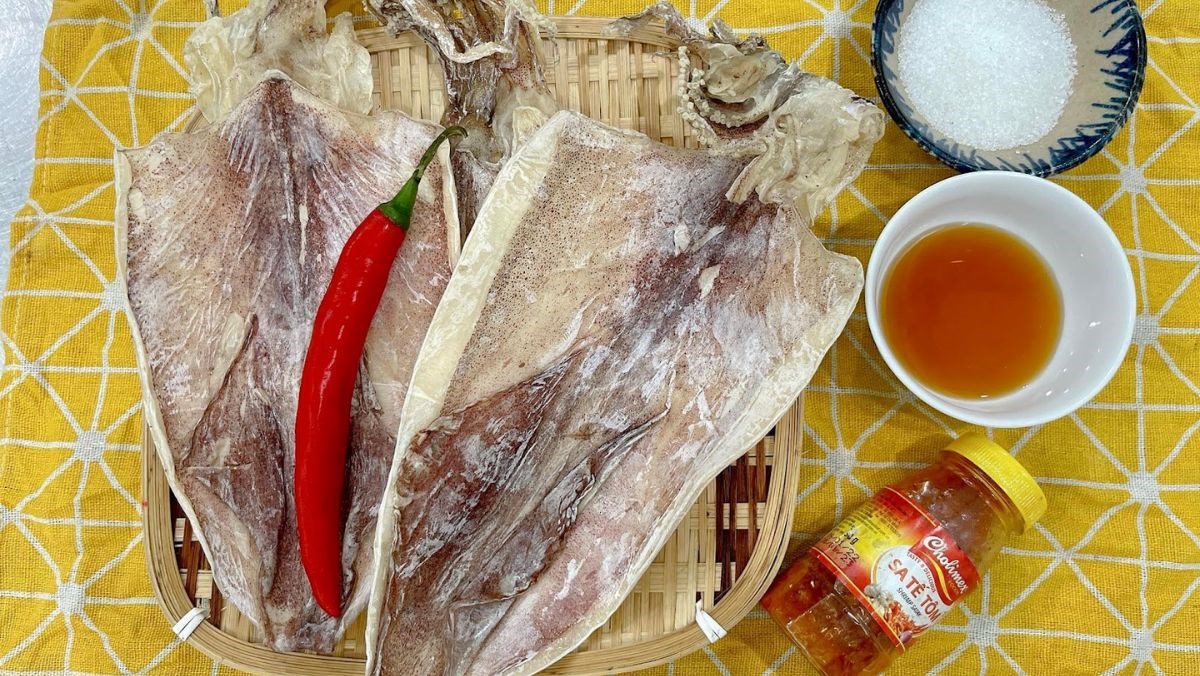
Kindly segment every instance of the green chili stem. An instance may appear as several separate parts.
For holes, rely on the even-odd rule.
[[[400,228],[406,231],[411,221],[413,208],[417,199],[418,188],[425,171],[436,156],[437,150],[442,143],[451,137],[463,137],[468,132],[461,126],[451,126],[442,131],[432,142],[420,159],[411,176],[394,198],[378,206],[379,211]]]

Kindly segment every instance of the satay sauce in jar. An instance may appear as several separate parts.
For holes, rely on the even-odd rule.
[[[819,671],[831,676],[880,673],[920,635],[974,589],[1006,539],[1028,528],[1046,511],[1046,498],[1031,475],[1004,449],[983,436],[967,435],[948,444],[935,464],[881,490],[871,500],[851,513],[775,580],[761,604]]]

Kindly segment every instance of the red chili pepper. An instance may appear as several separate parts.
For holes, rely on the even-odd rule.
[[[466,134],[461,127],[449,127],[436,138],[420,160],[411,177],[395,197],[372,211],[352,233],[340,254],[329,286],[317,311],[301,378],[296,425],[296,446],[294,486],[301,559],[317,603],[332,616],[341,617],[342,556],[342,503],[346,457],[349,440],[352,398],[369,327],[378,308],[391,269],[408,229],[422,176],[444,139]]]

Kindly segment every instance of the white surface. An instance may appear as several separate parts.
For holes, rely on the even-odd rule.
[[[1026,427],[1063,417],[1091,399],[1107,384],[1124,358],[1132,336],[1135,312],[1134,283],[1123,249],[1107,223],[1087,203],[1069,191],[1047,180],[1012,172],[977,172],[952,177],[925,189],[899,209],[884,229],[870,258],[866,278],[867,315],[872,334],[889,368],[916,396],[939,411],[964,421],[991,427]],[[888,345],[878,318],[878,298],[883,277],[898,254],[917,238],[939,226],[963,222],[975,222],[999,227],[1030,245],[1049,263],[1063,298],[1063,325],[1059,344],[1047,367],[1030,383],[1015,392],[991,400],[950,398],[927,389],[902,367]]]
[[[9,220],[26,199],[33,165],[34,134],[39,100],[38,70],[43,34],[50,11],[51,0],[4,0],[3,17],[0,21],[0,99],[0,225],[0,279],[6,278],[9,259]]]

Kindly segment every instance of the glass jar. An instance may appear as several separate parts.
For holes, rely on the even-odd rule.
[[[1046,498],[1030,474],[1004,449],[982,436],[968,435],[948,443],[935,464],[883,489],[870,502],[855,510],[774,581],[761,604],[815,666],[829,676],[881,673],[913,640],[948,611],[961,598],[973,590],[1007,538],[1028,528],[1046,511]]]

